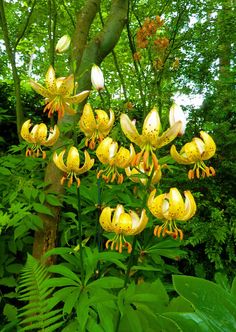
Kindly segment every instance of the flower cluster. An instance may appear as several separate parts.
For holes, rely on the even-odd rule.
[[[144,120],[141,133],[138,131],[135,120],[131,120],[127,114],[121,114],[120,123],[122,131],[131,143],[129,148],[119,145],[110,135],[115,119],[114,111],[110,110],[108,115],[105,110],[98,109],[94,111],[89,104],[85,104],[82,114],[78,123],[80,130],[85,136],[85,147],[94,150],[99,162],[97,178],[101,178],[107,183],[123,183],[125,173],[131,181],[144,186],[147,192],[153,187],[146,204],[152,215],[162,222],[154,228],[154,235],[158,237],[168,235],[174,238],[183,239],[183,231],[178,227],[178,223],[182,223],[192,218],[196,212],[196,204],[193,196],[189,190],[184,190],[184,199],[177,188],[170,188],[169,192],[156,195],[155,185],[161,181],[163,168],[169,166],[160,162],[158,154],[159,149],[169,144],[178,136],[184,135],[186,127],[186,119],[182,108],[174,102],[169,111],[169,127],[163,132],[158,110],[155,106],[147,115]],[[114,237],[106,241],[106,247],[122,252],[123,248],[127,248],[129,254],[132,250],[132,246],[126,237],[133,236],[142,232],[148,223],[148,219],[145,206],[140,207],[141,214],[134,211],[125,212],[123,205],[119,204],[114,208],[106,207],[102,210],[99,221],[104,231],[115,233]],[[54,70],[51,66],[46,75],[46,88],[31,80],[31,85],[35,90],[46,98],[46,105],[44,111],[49,110],[49,118],[57,111],[59,121],[66,112],[70,114],[76,113],[70,104],[82,102],[88,95],[90,91],[84,91],[79,94],[71,96],[74,89],[74,79],[72,75],[66,78],[61,77],[56,79]],[[188,174],[189,179],[215,175],[215,169],[211,166],[207,166],[204,162],[215,155],[216,147],[213,138],[207,133],[201,130],[200,137],[194,137],[191,142],[186,143],[178,153],[174,144],[171,148],[169,153],[178,164],[193,165]],[[95,160],[91,158],[87,150],[84,150],[84,161],[82,167],[79,150],[74,146],[70,146],[68,150],[55,151],[53,155],[53,161],[58,169],[62,170],[61,185],[63,185],[67,179],[69,188],[75,180],[80,187],[80,175],[88,171],[93,167]],[[21,131],[22,138],[28,142],[29,146],[26,152],[26,156],[42,157],[46,159],[46,152],[42,150],[42,146],[49,147],[53,146],[59,138],[59,130],[57,125],[48,131],[47,126],[43,123],[34,125],[31,130],[31,120],[27,120],[23,125]],[[163,23],[160,19],[152,20],[146,20],[139,35],[152,36]],[[104,88],[104,80],[103,75],[99,67],[94,65],[91,71],[91,80],[95,89],[99,91]],[[57,44],[58,52],[64,52],[69,46],[69,39],[65,37]],[[134,151],[137,146],[138,152]]]

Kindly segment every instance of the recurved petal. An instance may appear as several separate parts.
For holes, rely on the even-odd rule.
[[[169,116],[169,120],[170,126],[173,126],[177,121],[181,121],[182,124],[180,130],[179,135],[183,135],[185,131],[186,125],[186,118],[184,113],[182,109],[179,105],[174,102],[170,109]]]
[[[156,108],[153,108],[148,114],[145,119],[144,122],[142,131],[142,135],[146,142],[147,141],[151,143],[154,147],[157,142],[157,139],[159,134],[160,126],[160,119],[159,114]]]
[[[109,163],[110,159],[110,148],[113,141],[112,138],[108,137],[107,137],[99,144],[97,150],[96,149],[96,154],[100,162],[103,162],[101,163],[105,164]]]
[[[159,137],[158,137],[156,141],[153,145],[155,148],[160,148],[168,144],[173,140],[174,140],[180,131],[182,125],[181,121],[177,121],[172,127],[168,129]]]
[[[209,159],[215,154],[216,150],[216,145],[214,141],[210,135],[203,131],[202,132],[201,130],[200,135],[203,140],[205,144],[205,150],[202,155],[202,159],[205,160]]]
[[[121,168],[125,168],[125,167],[129,166],[130,162],[130,151],[127,149],[123,147],[120,147],[120,148],[116,154],[115,157],[114,162],[115,160],[115,165]]]
[[[86,104],[84,107],[82,115],[79,122],[79,125],[82,132],[92,134],[96,128],[96,122],[95,120],[93,111],[90,105],[91,104]]]
[[[132,228],[129,235],[134,235],[138,234],[142,232],[146,226],[148,221],[148,218],[146,214],[146,210],[144,209],[143,208],[140,219],[139,217],[134,211],[130,211],[130,215],[132,219]]]
[[[113,126],[114,120],[114,113],[111,109],[110,112],[110,119],[105,111],[98,109],[100,110],[95,110],[95,112],[97,116],[96,120],[97,124],[97,126],[98,130],[106,136],[109,132],[112,126]]]
[[[105,231],[110,232],[114,231],[114,228],[111,222],[111,216],[112,212],[114,209],[109,208],[111,207],[105,207],[102,211],[99,220],[100,224]]]
[[[74,84],[74,76],[72,75],[69,76],[64,78],[59,78],[56,80],[57,86],[57,93],[64,96],[68,96],[73,92]]]
[[[168,195],[169,204],[168,215],[167,219],[177,219],[181,216],[182,216],[185,210],[185,205],[182,197],[180,193],[177,188],[171,188]]]
[[[56,142],[60,134],[60,133],[59,129],[57,125],[56,126],[55,124],[54,129],[50,129],[48,138],[47,139],[44,143],[43,145],[46,146],[53,146]]]
[[[179,217],[178,220],[185,221],[186,221],[193,217],[196,212],[196,204],[194,198],[189,190],[184,192],[185,198],[185,210],[182,216]]]
[[[175,145],[172,145],[170,151],[170,153],[172,157],[177,163],[182,164],[191,164],[192,162],[189,158],[185,157],[177,152]]]
[[[90,92],[91,91],[85,90],[78,94],[70,97],[67,97],[66,100],[70,103],[77,104],[81,102],[86,98],[87,98]]]
[[[79,153],[76,147],[72,146],[73,147],[70,147],[67,158],[67,168],[71,171],[73,171],[77,173],[78,169],[79,169],[80,161]]]
[[[130,214],[124,212],[119,215],[118,224],[117,222],[115,231],[118,233],[128,234],[126,235],[128,235],[132,227],[132,219],[130,215]]]
[[[52,66],[50,66],[46,74],[45,79],[46,88],[50,90],[53,94],[56,90],[56,85],[55,72]]]
[[[184,149],[185,153],[187,158],[193,162],[196,162],[202,159],[202,157],[198,146],[196,142],[194,140],[190,142],[185,144]]]
[[[84,165],[76,171],[77,174],[81,174],[86,172],[90,169],[91,169],[94,164],[94,159],[91,159],[89,154],[85,149],[84,154],[85,158]]]
[[[32,80],[30,80],[30,84],[33,89],[39,94],[46,98],[50,98],[51,96],[51,92],[47,89],[45,88],[40,84]]]
[[[135,126],[126,114],[121,114],[120,118],[120,122],[122,130],[128,139],[132,142],[138,145],[138,146],[142,145],[142,138],[139,134]]]
[[[21,129],[21,135],[23,139],[30,143],[34,143],[34,139],[33,141],[32,136],[31,133],[30,135],[29,128],[32,126],[31,121],[32,120],[28,120],[24,122]]]
[[[36,131],[34,136],[35,140],[38,144],[44,144],[45,140],[46,142],[47,132],[47,126],[43,123],[42,123],[38,125],[38,127],[37,131]]]
[[[119,224],[119,219],[121,214],[125,212],[124,209],[123,205],[119,204],[118,204],[115,209],[114,214],[112,219],[112,223],[114,227],[117,227]]]
[[[154,193],[155,188],[151,193],[149,197],[148,202],[147,204],[149,209],[154,216],[160,219],[165,219],[164,215],[163,217],[163,212],[162,207],[163,209],[163,203],[166,197],[166,194],[161,194],[154,198],[155,192]]]
[[[58,156],[56,152],[54,152],[53,156],[53,160],[56,166],[61,170],[66,173],[68,173],[68,168],[65,166],[63,158],[65,153],[65,150],[61,151]]]

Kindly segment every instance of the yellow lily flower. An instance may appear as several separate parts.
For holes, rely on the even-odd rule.
[[[146,117],[144,121],[141,136],[138,132],[135,125],[129,118],[126,114],[122,114],[120,118],[121,127],[124,133],[130,141],[136,144],[141,148],[141,152],[138,153],[133,161],[133,166],[138,166],[141,160],[143,162],[145,171],[149,171],[151,166],[153,165],[155,169],[158,169],[158,159],[153,151],[162,147],[171,142],[178,134],[180,130],[181,126],[181,121],[177,121],[172,127],[167,130],[159,137],[159,133],[161,126],[159,114],[157,109],[153,108]]]
[[[146,185],[148,181],[148,179],[151,175],[152,174],[151,184],[154,185],[157,183],[159,183],[162,176],[161,167],[162,166],[158,165],[158,168],[153,171],[153,167],[152,165],[150,169],[146,174],[144,168],[144,164],[145,163],[141,162],[140,163],[137,167],[133,167],[132,169],[129,167],[125,168],[126,175],[130,178],[130,180],[136,183],[141,183],[144,185]]]
[[[107,207],[103,209],[99,220],[101,225],[104,230],[108,232],[112,232],[116,233],[113,239],[106,242],[106,248],[108,249],[110,244],[111,251],[115,248],[116,251],[122,252],[123,247],[127,247],[128,253],[132,252],[132,245],[125,239],[125,235],[129,236],[130,235],[135,235],[141,233],[145,228],[148,221],[148,218],[146,214],[146,210],[143,208],[140,218],[135,211],[129,211],[129,213],[126,213],[123,206],[119,204],[115,209],[113,208]],[[113,211],[114,213],[112,217]]]
[[[34,156],[39,157],[40,153],[42,153],[42,156],[44,160],[46,157],[46,152],[42,150],[41,146],[51,146],[55,144],[60,134],[59,129],[57,125],[54,126],[54,129],[50,129],[49,134],[48,136],[48,132],[47,127],[44,123],[34,125],[31,131],[30,132],[30,128],[32,125],[31,120],[28,120],[23,123],[21,130],[21,135],[23,139],[29,143],[30,143],[30,147],[26,150],[26,156]]]
[[[128,167],[135,156],[135,152],[134,148],[132,144],[130,146],[130,150],[123,147],[118,148],[118,143],[114,141],[109,136],[100,143],[96,151],[96,155],[101,163],[107,165],[106,170],[99,170],[97,177],[99,178],[102,173],[102,178],[107,182],[114,182],[117,176],[117,183],[123,183],[123,175],[119,173],[118,168],[124,168]]]
[[[115,117],[114,118],[114,113],[111,109],[110,112],[110,119],[108,116],[106,112],[102,110],[95,110],[96,116],[96,118],[90,105],[88,104],[87,103],[84,107],[82,115],[80,119],[79,124],[81,131],[85,134],[86,138],[85,145],[90,147],[88,148],[93,149],[94,149],[96,144],[96,140],[102,141],[109,133],[114,123]]]
[[[162,194],[155,197],[156,189],[152,191],[148,199],[147,205],[152,214],[157,218],[163,220],[163,225],[159,225],[155,227],[154,231],[154,235],[160,237],[160,235],[165,236],[166,234],[172,236],[175,240],[179,236],[181,241],[183,238],[183,234],[182,230],[177,227],[176,221],[186,221],[193,217],[196,211],[196,204],[194,199],[190,191],[184,191],[185,201],[183,199],[179,191],[175,188],[171,188],[169,193]]]
[[[175,146],[172,146],[170,152],[172,157],[177,163],[186,165],[190,164],[194,164],[194,168],[188,171],[188,178],[192,180],[195,176],[195,172],[197,178],[200,178],[200,169],[202,172],[202,177],[209,176],[215,176],[215,171],[213,167],[209,167],[205,165],[204,160],[208,160],[214,155],[216,150],[216,146],[214,141],[210,135],[203,131],[201,131],[200,134],[201,139],[197,137],[193,138],[191,142],[185,144],[180,151],[180,153],[178,153]]]
[[[61,179],[61,184],[63,185],[66,179],[70,179],[68,181],[68,187],[70,187],[71,186],[73,182],[73,178],[75,178],[78,187],[80,184],[80,179],[76,176],[88,171],[92,167],[94,163],[94,159],[91,159],[89,154],[85,149],[84,153],[85,159],[84,164],[81,168],[80,165],[80,158],[79,153],[76,147],[72,146],[69,150],[67,157],[67,161],[65,165],[63,158],[65,153],[65,150],[59,153],[59,155],[55,152],[53,156],[53,160],[56,165],[59,169],[65,173]]]
[[[45,101],[46,105],[44,109],[44,112],[48,111],[48,118],[52,117],[52,116],[55,111],[58,112],[58,119],[61,119],[66,111],[69,114],[75,114],[76,112],[71,106],[71,104],[77,104],[83,101],[88,95],[90,91],[84,91],[76,95],[72,96],[71,95],[74,89],[74,76],[72,75],[65,77],[61,77],[56,79],[54,70],[52,66],[50,66],[46,74],[45,83],[46,87],[44,87],[40,84],[32,80],[30,82],[31,86],[36,92],[45,97]]]

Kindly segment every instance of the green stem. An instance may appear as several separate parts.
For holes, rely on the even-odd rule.
[[[84,284],[84,269],[83,254],[82,237],[82,227],[81,210],[81,204],[80,193],[80,189],[81,188],[77,187],[77,211],[78,223],[79,247],[80,256],[81,274],[81,281],[83,286]]]

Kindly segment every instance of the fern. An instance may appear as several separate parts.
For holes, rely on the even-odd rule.
[[[52,309],[55,307],[56,303],[54,299],[51,295],[53,291],[53,287],[47,287],[44,282],[50,278],[47,268],[30,255],[28,255],[26,264],[21,273],[19,284],[19,300],[27,302],[20,310],[19,316],[21,328],[20,331],[30,331],[34,330],[46,332],[58,331],[57,328],[63,325],[61,309]]]

